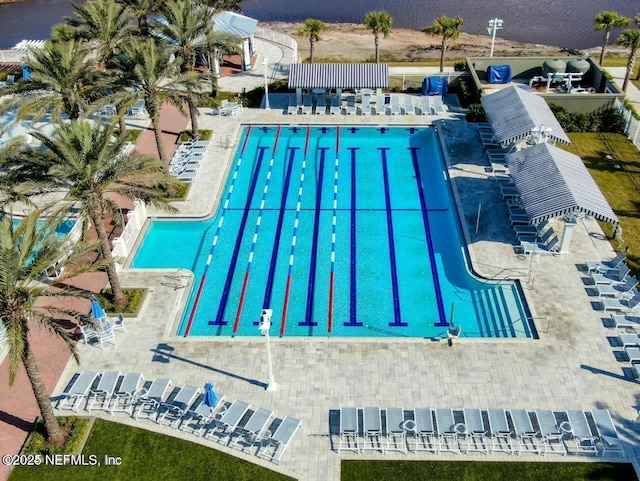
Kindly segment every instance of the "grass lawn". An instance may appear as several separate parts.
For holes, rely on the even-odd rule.
[[[418,480],[441,481],[528,481],[550,480],[557,481],[567,480],[576,481],[614,481],[623,480],[630,481],[637,480],[633,467],[630,463],[605,463],[589,462],[577,463],[555,462],[492,462],[478,461],[472,462],[452,461],[358,461],[341,461],[341,481],[413,481]]]
[[[581,157],[612,208],[618,217],[623,230],[624,246],[629,246],[627,257],[627,263],[634,274],[640,275],[640,151],[622,134],[570,133],[568,135],[572,142],[571,146],[562,146],[567,150]],[[610,224],[602,223],[603,230],[607,235],[612,236],[612,228]],[[618,242],[613,240],[613,247],[618,250]]]
[[[15,468],[10,476],[9,481],[33,480],[44,481],[111,481],[158,481],[165,480],[212,481],[284,481],[293,479],[257,465],[203,446],[145,430],[103,420],[97,420],[82,453],[84,456],[96,455],[98,460],[102,461],[105,455],[121,457],[121,466],[27,466]]]

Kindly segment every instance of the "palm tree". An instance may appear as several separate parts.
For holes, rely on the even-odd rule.
[[[638,49],[640,46],[640,30],[633,30],[629,29],[624,31],[617,39],[617,43],[622,46],[631,49],[628,58],[626,72],[622,88],[626,92],[627,87],[631,74],[633,70]]]
[[[603,43],[600,55],[599,65],[602,65],[605,57],[605,51],[609,41],[611,30],[614,28],[623,28],[629,25],[630,19],[619,14],[619,13],[611,11],[603,11],[594,18],[596,31],[604,30]]]
[[[215,32],[211,31],[207,38],[207,44],[206,48],[207,52],[210,52],[207,62],[212,74],[212,82],[215,82],[216,78],[220,75],[220,67],[219,67],[224,55],[231,55],[240,53],[240,44],[242,43],[242,39],[240,36],[226,32]],[[217,82],[216,85],[212,84],[213,95],[215,98],[217,87]],[[213,57],[213,65],[211,65],[211,57]]]
[[[151,28],[172,46],[175,54],[183,60],[180,66],[182,72],[190,72],[195,70],[196,56],[198,49],[206,44],[206,34],[213,30],[212,11],[195,0],[169,0],[159,6],[162,17],[151,22]]]
[[[119,45],[131,34],[131,24],[124,5],[113,0],[93,0],[81,6],[74,4],[75,18],[67,18],[67,23],[73,30],[76,39],[85,40],[89,43],[94,53],[99,58],[99,65],[103,69],[111,64],[113,59],[119,52]]]
[[[303,37],[308,37],[310,42],[310,54],[309,63],[313,63],[313,59],[314,47],[316,42],[321,40],[320,33],[324,32],[327,28],[326,24],[320,20],[314,19],[306,19],[305,26],[299,29],[298,34]]]
[[[83,268],[77,268],[78,262],[96,246],[80,243],[71,246],[63,239],[58,238],[54,229],[62,219],[58,216],[51,216],[43,225],[39,225],[40,211],[35,211],[24,217],[17,227],[13,225],[11,216],[4,216],[0,221],[0,321],[6,333],[9,364],[9,387],[14,384],[20,364],[24,366],[43,420],[48,440],[52,445],[63,445],[64,434],[55,416],[48,392],[31,346],[31,330],[37,325],[43,326],[51,333],[62,339],[76,361],[78,357],[72,337],[58,322],[59,314],[75,316],[79,313],[60,307],[49,307],[45,309],[36,307],[36,300],[40,297],[63,299],[83,295],[76,290],[68,288],[67,281],[81,273],[95,270],[100,264],[83,264]],[[43,272],[56,263],[64,268],[62,276],[54,280],[48,285],[42,283]]]
[[[463,25],[463,19],[459,17],[454,18],[450,18],[445,15],[441,15],[434,21],[433,25],[425,27],[424,32],[430,36],[442,36],[440,63],[440,72],[443,72],[445,54],[449,40],[454,40],[458,38],[461,32],[461,28]]]
[[[134,39],[124,47],[125,57],[120,59],[121,63],[120,68],[141,91],[143,95],[146,109],[151,119],[160,159],[167,163],[168,161],[161,139],[161,131],[159,125],[159,118],[161,103],[161,93],[169,101],[179,106],[185,103],[192,102],[189,109],[194,130],[197,130],[197,109],[190,107],[195,105],[193,97],[206,89],[207,79],[194,72],[190,72],[180,75],[178,70],[182,59],[171,56],[170,50],[165,44],[157,42],[151,39]],[[190,96],[191,100],[187,101],[185,96]]]
[[[145,37],[149,35],[148,17],[157,12],[159,0],[117,0],[126,7],[127,11],[137,19],[138,27],[138,32],[141,36]]]
[[[388,37],[391,31],[393,23],[392,17],[385,11],[374,11],[366,13],[364,23],[367,28],[371,30],[374,35],[375,45],[375,63],[379,63],[379,34],[382,33],[385,38]]]
[[[97,87],[101,74],[94,66],[95,60],[89,56],[89,50],[83,45],[76,41],[48,42],[42,49],[32,49],[29,64],[31,76],[3,89],[3,95],[14,94],[2,104],[1,111],[5,112],[16,107],[18,120],[24,120],[31,117],[33,121],[37,121],[50,114],[52,120],[59,120],[65,112],[72,121],[78,120],[82,111],[87,111],[90,100],[101,96],[103,92]]]
[[[32,190],[33,194],[54,189],[68,192],[63,203],[77,209],[81,220],[92,222],[96,231],[101,255],[105,262],[105,268],[116,305],[124,305],[126,301],[115,266],[108,235],[104,226],[105,213],[111,212],[117,220],[119,216],[118,206],[111,200],[114,194],[131,200],[138,199],[146,203],[171,210],[165,192],[178,187],[179,181],[169,175],[165,164],[150,156],[142,156],[134,152],[126,153],[124,137],[114,137],[114,123],[92,124],[86,121],[59,125],[50,137],[36,131],[32,135],[41,141],[46,150],[19,165],[14,165],[10,175],[17,179],[16,185],[29,179],[38,186]]]

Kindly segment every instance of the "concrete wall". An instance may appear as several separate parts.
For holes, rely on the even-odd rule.
[[[549,93],[539,93],[547,102],[559,105],[573,113],[588,113],[601,108],[611,106],[617,97],[622,103],[625,96],[612,81],[607,78],[603,69],[590,58],[586,58],[592,68],[583,76],[583,83],[595,87],[598,93],[585,95],[580,95]],[[558,59],[566,62],[570,60],[583,57],[470,57],[466,59],[473,82],[475,91],[478,99],[481,95],[482,87],[481,81],[486,81],[486,72],[488,67],[494,65],[510,65],[512,72],[512,78],[520,83],[527,83],[532,77],[541,75],[544,61],[550,59]]]

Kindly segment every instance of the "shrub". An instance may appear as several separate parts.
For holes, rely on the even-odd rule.
[[[468,106],[468,112],[465,119],[469,122],[487,122],[488,120],[482,104],[476,103]]]
[[[50,445],[46,442],[44,424],[40,419],[37,424],[34,431],[30,437],[28,443],[25,447],[25,454],[40,454],[44,455],[65,454],[73,454],[77,453],[85,433],[89,426],[89,420],[86,418],[68,416],[58,418],[59,423],[65,435],[66,440],[63,446],[57,447]]]
[[[111,289],[107,289],[97,296],[98,300],[106,312],[115,313],[125,313],[129,314],[138,312],[142,303],[146,289],[138,288],[126,288],[122,290],[128,298],[128,304],[124,306],[117,306],[113,301],[113,297]]]
[[[468,70],[468,67],[466,61],[461,61],[459,62],[455,62],[454,65],[454,71],[459,72],[463,72]]]
[[[624,118],[620,113],[613,109],[603,109],[588,113],[579,113],[579,114],[568,112],[564,107],[554,104],[550,104],[549,106],[563,129],[567,132],[599,132],[620,133],[624,133]]]

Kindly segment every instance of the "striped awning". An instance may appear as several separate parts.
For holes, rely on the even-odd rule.
[[[539,129],[545,132],[547,137],[554,141],[567,144],[571,143],[555,116],[543,98],[536,94],[517,87],[511,86],[481,98],[481,101],[495,136],[499,143],[506,145],[529,137],[534,129]]]
[[[297,63],[290,65],[288,88],[320,88],[331,89],[340,88],[344,89],[365,88],[389,88],[389,70],[387,64],[301,64]]]
[[[614,224],[618,224],[618,219],[582,161],[580,157],[547,143],[542,143],[506,155],[508,167],[521,198],[521,203],[532,224],[537,224],[544,220],[569,214],[583,213]]]

